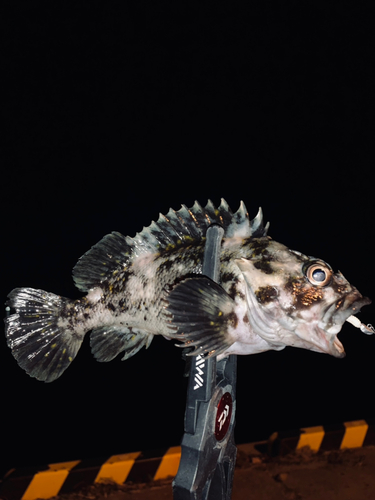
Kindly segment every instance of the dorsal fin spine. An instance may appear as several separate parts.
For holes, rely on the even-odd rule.
[[[184,205],[182,205],[181,209],[177,212],[182,219],[187,222],[183,225],[185,226],[189,234],[193,239],[197,239],[203,237],[202,232],[195,222],[195,219],[191,211]]]
[[[190,211],[193,215],[195,223],[199,226],[201,233],[203,234],[207,225],[207,220],[206,215],[203,209],[200,204],[196,201]]]
[[[176,233],[178,237],[178,240],[182,240],[184,235],[186,233],[179,217],[175,211],[171,209],[170,209],[167,215],[169,223],[170,223],[173,229]]]
[[[262,233],[263,231],[263,216],[261,207],[260,206],[258,212],[256,216],[251,222],[251,228],[252,234],[253,236],[257,234],[258,232]]]
[[[205,211],[210,221],[210,223],[220,223],[219,213],[216,208],[213,204],[211,200],[208,200],[208,202],[205,208]]]

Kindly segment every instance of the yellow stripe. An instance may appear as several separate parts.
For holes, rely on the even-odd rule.
[[[133,453],[123,454],[111,456],[102,466],[99,471],[95,479],[95,482],[99,482],[105,480],[110,480],[115,482],[119,484],[123,484],[130,472],[135,461],[141,452],[135,452]]]
[[[368,429],[368,424],[363,420],[357,420],[359,421],[344,422],[346,429],[340,448],[353,448],[362,446]]]
[[[54,464],[49,464],[49,469],[35,474],[27,489],[22,497],[22,500],[34,500],[37,498],[46,499],[57,495],[61,488],[71,469],[81,461],[72,461],[70,462],[66,462]]]
[[[321,426],[315,426],[317,427],[302,428],[303,433],[301,434],[297,445],[297,449],[307,446],[311,448],[311,450],[318,451],[320,448],[324,435],[324,428]]]
[[[181,447],[179,446],[169,448],[163,457],[154,477],[154,480],[161,479],[165,478],[169,476],[173,476],[174,477],[177,473],[180,461],[181,455]]]

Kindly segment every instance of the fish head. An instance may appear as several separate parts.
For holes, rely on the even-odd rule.
[[[345,357],[344,347],[337,336],[346,319],[358,312],[362,306],[370,304],[371,300],[362,296],[358,290],[348,282],[340,272],[334,272],[329,264],[320,259],[304,255],[268,238],[260,238],[253,242],[254,250],[250,259],[246,258],[237,259],[236,262],[244,278],[248,317],[252,329],[262,338],[275,346],[292,346],[330,354],[338,358]]]

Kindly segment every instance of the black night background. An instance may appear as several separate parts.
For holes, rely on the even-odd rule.
[[[2,67],[1,208],[2,221],[1,300],[15,287],[31,286],[72,298],[80,297],[70,273],[79,257],[111,230],[132,236],[171,208],[212,200],[217,206],[223,196],[234,211],[243,199],[252,218],[261,205],[273,239],[304,253],[325,259],[365,295],[375,299],[373,245],[374,193],[373,5],[344,2],[172,2],[54,2],[13,0],[1,6]],[[31,378],[19,368],[6,344],[2,329],[0,357],[2,455],[1,473],[13,467],[102,456],[179,445],[182,436],[186,388],[180,351],[160,336],[127,362],[97,363],[91,355],[88,336],[71,367],[56,381],[48,385]],[[238,358],[236,439],[239,444],[268,438],[272,431],[372,418],[375,340],[346,323],[339,336],[348,354],[344,360],[293,348]],[[366,306],[359,316],[364,323],[375,322],[374,306]]]

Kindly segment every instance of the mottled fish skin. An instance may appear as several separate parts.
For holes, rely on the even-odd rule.
[[[244,203],[234,215],[223,199],[218,209],[209,201],[204,209],[197,202],[189,209],[184,206],[177,212],[171,210],[132,239],[115,232],[107,235],[79,260],[73,271],[74,283],[87,295],[74,301],[41,290],[18,288],[10,292],[8,306],[14,311],[5,321],[8,344],[21,367],[32,377],[49,382],[59,377],[75,357],[86,333],[91,331],[90,339],[93,354],[98,361],[110,361],[121,353],[126,360],[144,346],[148,347],[154,335],[179,340],[182,346],[195,348],[190,354],[216,355],[220,358],[229,354],[252,354],[272,349],[280,350],[287,346],[299,347],[342,357],[345,351],[336,337],[344,321],[370,301],[349,284],[340,273],[334,273],[325,262],[291,250],[267,236],[268,224],[264,226],[261,209],[255,219],[250,220]],[[213,223],[220,223],[225,229],[220,258],[220,286],[203,276],[202,269],[206,229]]]

